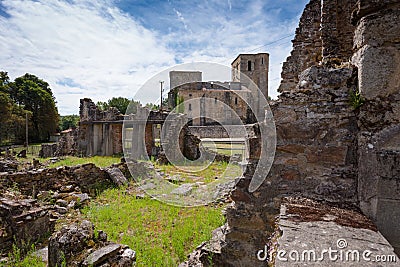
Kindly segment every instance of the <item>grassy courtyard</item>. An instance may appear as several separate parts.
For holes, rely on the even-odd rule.
[[[110,240],[125,244],[137,252],[137,266],[176,266],[181,262],[185,261],[187,255],[203,242],[210,239],[212,230],[224,224],[224,219],[221,212],[222,207],[216,207],[204,206],[192,208],[184,208],[168,205],[149,198],[138,199],[134,196],[127,194],[125,189],[109,189],[104,192],[87,207],[82,210],[84,216],[93,222],[97,229],[103,229],[108,235]]]

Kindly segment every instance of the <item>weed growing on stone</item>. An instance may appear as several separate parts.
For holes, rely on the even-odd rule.
[[[361,95],[359,91],[358,90],[356,91],[350,91],[349,94],[349,99],[350,103],[353,108],[353,109],[357,109],[362,106],[362,105],[364,102],[364,100]]]
[[[83,209],[83,214],[94,223],[97,229],[103,229],[108,235],[110,240],[127,245],[137,252],[137,262],[138,266],[176,266],[181,262],[185,261],[187,255],[203,242],[211,238],[211,234],[212,230],[224,224],[224,219],[221,212],[221,208],[206,206],[191,208],[184,208],[167,205],[156,200],[148,198],[137,198],[126,193],[126,189],[111,189],[104,192],[89,206]]]

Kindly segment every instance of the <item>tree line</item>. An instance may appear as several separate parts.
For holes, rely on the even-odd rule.
[[[56,101],[52,91],[48,83],[34,75],[28,73],[11,81],[6,71],[0,71],[0,145],[17,144],[23,144],[26,139],[26,124],[28,124],[28,139],[30,143],[43,142],[49,141],[50,136],[54,133],[78,126],[79,119],[79,115],[73,115],[59,116]],[[122,97],[114,97],[105,102],[97,101],[97,106],[102,110],[106,110],[113,107],[118,109],[120,113],[125,114],[129,105],[128,113],[135,113],[137,106],[141,105],[139,101],[135,101]],[[144,106],[154,110],[158,109],[158,105],[149,103]],[[165,103],[168,100],[164,99]]]
[[[22,144],[25,140],[25,133],[26,121],[28,124],[29,142],[39,142],[48,141],[51,135],[57,131],[59,118],[55,98],[48,83],[34,75],[28,73],[11,81],[7,72],[0,71],[0,144]]]

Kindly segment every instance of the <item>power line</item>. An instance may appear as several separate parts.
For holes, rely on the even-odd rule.
[[[248,52],[252,52],[257,50],[259,49],[267,46],[278,42],[294,35],[295,34],[291,34],[286,36],[285,36],[266,44],[256,48],[248,51]]]
[[[273,41],[265,44],[261,46],[248,51],[246,53],[254,52],[255,51],[268,46],[276,43],[280,41],[288,38],[294,36],[294,34],[289,34],[291,35],[287,35]],[[224,60],[226,59],[222,60],[216,63],[222,63],[226,61]],[[283,42],[286,43],[288,42]]]

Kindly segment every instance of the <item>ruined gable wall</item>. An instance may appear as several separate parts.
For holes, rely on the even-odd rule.
[[[352,67],[333,69],[322,66],[314,66],[304,71],[300,76],[300,81],[295,90],[281,95],[277,103],[271,106],[276,126],[277,144],[274,162],[262,186],[252,193],[247,190],[258,160],[257,152],[265,136],[249,134],[257,137],[249,140],[250,148],[247,170],[244,178],[240,180],[231,196],[235,203],[227,211],[227,221],[231,231],[226,237],[227,244],[223,249],[223,253],[230,255],[229,266],[260,266],[261,262],[256,257],[257,251],[262,249],[269,239],[269,234],[273,232],[273,227],[282,197],[296,195],[324,201],[334,202],[339,205],[357,204],[357,174],[356,147],[357,125],[356,114],[348,101],[348,92],[356,86],[354,77],[356,73]],[[254,128],[262,127],[254,124]],[[255,128],[254,133],[259,132]]]
[[[311,66],[316,64],[321,61],[322,45],[320,38],[321,34],[319,30],[321,19],[321,0],[311,0],[306,6],[300,19],[299,25],[296,31],[294,40],[292,40],[293,48],[290,55],[283,64],[281,75],[282,80],[278,91],[281,92],[289,91],[295,88],[298,82],[298,76],[302,71]]]
[[[356,0],[322,0],[321,30],[322,48],[322,59],[325,64],[338,64],[349,61],[353,53],[352,48],[354,31],[355,27],[351,24],[351,14],[356,4]]]
[[[100,110],[91,99],[85,98],[80,100],[80,119],[77,137],[77,150],[78,155],[92,156],[97,155],[111,155],[121,153],[123,152],[122,145],[122,116],[116,108],[110,108],[104,112]]]
[[[356,0],[311,0],[304,10],[299,23],[293,43],[293,49],[291,54],[283,64],[281,75],[282,80],[278,92],[284,92],[294,90],[299,80],[299,76],[301,72],[310,67],[315,65],[326,64],[340,64],[349,61],[352,55],[352,45],[353,41],[354,27],[351,23],[351,14],[356,4]]]

